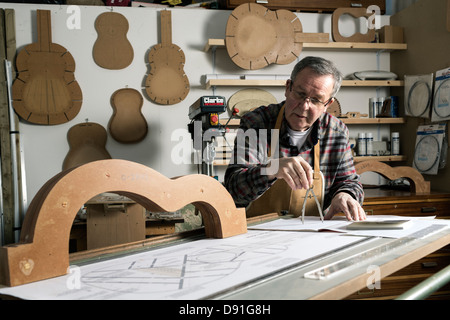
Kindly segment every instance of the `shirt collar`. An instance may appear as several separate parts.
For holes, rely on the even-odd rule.
[[[325,116],[325,113],[320,116],[318,120],[313,124],[311,133],[308,137],[300,151],[308,150],[313,148],[313,146],[317,143],[322,132],[323,132],[322,121]],[[289,136],[287,128],[288,128],[288,124],[286,119],[283,115],[282,125],[280,131],[280,141],[281,145],[286,146],[290,146],[289,140]]]

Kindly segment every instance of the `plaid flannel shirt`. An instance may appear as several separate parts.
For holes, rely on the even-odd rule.
[[[245,207],[265,192],[276,180],[269,181],[268,176],[261,173],[261,169],[267,164],[269,147],[272,143],[272,137],[276,137],[274,129],[279,112],[284,103],[264,106],[246,114],[242,117],[236,138],[232,158],[226,171],[224,185],[232,196],[237,206]],[[325,112],[314,124],[311,132],[299,151],[296,146],[290,146],[286,120],[284,117],[279,132],[279,157],[301,156],[313,167],[314,155],[313,147],[320,138],[320,168],[324,176],[325,195],[323,207],[325,210],[329,206],[334,195],[340,192],[347,192],[362,205],[364,194],[359,175],[356,173],[348,137],[349,135],[348,129],[339,119]]]

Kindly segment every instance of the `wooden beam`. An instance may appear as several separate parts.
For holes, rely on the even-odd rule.
[[[31,203],[24,220],[19,244],[0,247],[0,283],[9,286],[24,284],[66,274],[69,266],[69,240],[74,218],[81,207],[88,201],[97,195],[106,192],[112,192],[130,198],[150,211],[157,212],[173,212],[191,203],[201,212],[206,236],[214,238],[225,238],[247,232],[245,209],[236,207],[232,197],[220,182],[209,176],[197,174],[170,179],[150,168],[130,161],[113,159],[96,161],[59,173],[48,181],[38,192]]]
[[[1,175],[2,193],[3,207],[2,209],[4,225],[4,240],[6,244],[15,242],[14,231],[14,188],[12,170],[11,143],[10,134],[10,126],[9,103],[5,64],[7,57],[7,39],[11,38],[10,34],[7,30],[7,25],[6,18],[11,16],[11,11],[1,9],[0,12],[0,94],[0,143],[1,165]]]

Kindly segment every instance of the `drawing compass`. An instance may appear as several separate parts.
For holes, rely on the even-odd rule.
[[[314,199],[318,209],[321,221],[322,221],[323,223],[324,219],[321,206],[319,202],[315,193],[314,194],[313,186],[312,186],[306,191],[302,208],[302,223],[304,223],[305,210],[308,197],[309,194],[311,194]]]

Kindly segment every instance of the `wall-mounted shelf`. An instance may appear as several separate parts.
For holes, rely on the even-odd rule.
[[[360,156],[354,157],[354,162],[360,162],[364,161],[373,160],[383,162],[393,162],[406,161],[407,159],[407,157],[402,155],[398,155],[394,156],[395,155],[391,155],[387,156],[366,156],[358,157]]]
[[[406,119],[404,118],[340,118],[341,121],[346,124],[402,124],[406,123]]]
[[[303,45],[303,49],[318,50],[329,50],[336,51],[340,50],[383,52],[388,52],[396,50],[407,50],[407,44],[403,43],[365,43],[343,42],[313,43],[305,43]],[[258,79],[245,79],[245,77],[237,76],[233,78],[223,77],[220,79],[207,79],[206,84],[206,90],[216,86],[227,87],[284,87],[286,83],[286,79],[278,79],[282,77],[276,77],[276,79],[264,79],[264,75],[260,75]],[[344,80],[341,87],[399,87],[404,86],[404,81],[400,80]],[[339,118],[342,122],[348,125],[355,125],[360,124],[364,125],[393,124],[401,124],[406,123],[406,118]],[[354,162],[358,162],[370,160],[374,160],[382,162],[400,162],[408,160],[406,156],[398,155],[400,156],[376,156],[354,157]],[[204,48],[205,52],[217,49],[222,49],[226,48],[225,39],[209,39]],[[223,153],[212,163],[216,166],[227,166],[229,161],[228,154]],[[240,119],[231,119],[228,123],[228,119],[221,119],[219,123],[232,127],[239,127]]]
[[[404,81],[400,80],[343,80],[342,82],[342,86],[345,87],[379,87],[383,86],[394,87],[399,87],[404,86]]]
[[[406,123],[406,118],[340,118],[340,120],[346,124],[401,124]],[[374,160],[382,162],[397,162],[406,161],[408,157],[401,155],[390,155],[386,156],[358,156],[354,157],[354,162],[360,162],[370,160]],[[232,153],[220,152],[216,152],[218,157],[214,162],[214,166],[227,166],[229,161],[226,157],[230,156]],[[219,122],[223,125],[227,124],[227,126],[234,127],[238,127],[240,123],[240,119],[231,119],[228,123],[228,119],[220,119]],[[222,157],[226,154],[228,155],[224,158],[220,158]]]
[[[341,121],[346,124],[402,124],[406,123],[406,119],[404,118],[340,118]],[[219,122],[223,125],[227,124],[229,126],[239,126],[240,120],[241,119],[231,119],[228,123],[228,119],[220,119]]]
[[[306,49],[334,50],[349,50],[347,49],[355,50],[384,51],[403,50],[407,49],[407,43],[367,43],[345,42],[329,42],[327,43],[303,43],[303,48]],[[207,52],[213,48],[225,48],[225,39],[208,39],[208,41],[204,48],[204,51]]]
[[[398,155],[394,156],[391,155],[387,156],[374,156],[354,157],[354,161],[355,163],[364,161],[373,160],[383,162],[399,162],[406,161],[407,157],[402,155]],[[213,161],[213,165],[216,166],[228,166],[229,159],[217,159]]]
[[[206,89],[217,86],[231,86],[248,87],[252,87],[256,86],[261,87],[280,87],[285,86],[287,80],[279,80],[257,79],[259,80],[251,79],[253,80],[245,79],[211,79],[206,82]]]
[[[206,89],[217,86],[228,86],[251,87],[257,86],[262,87],[284,87],[286,83],[286,80],[279,80],[257,79],[259,80],[251,79],[211,79],[206,82]],[[384,86],[393,87],[397,87],[404,86],[404,81],[400,80],[363,80],[365,81],[357,80],[345,80],[341,83],[343,87],[380,87]]]

